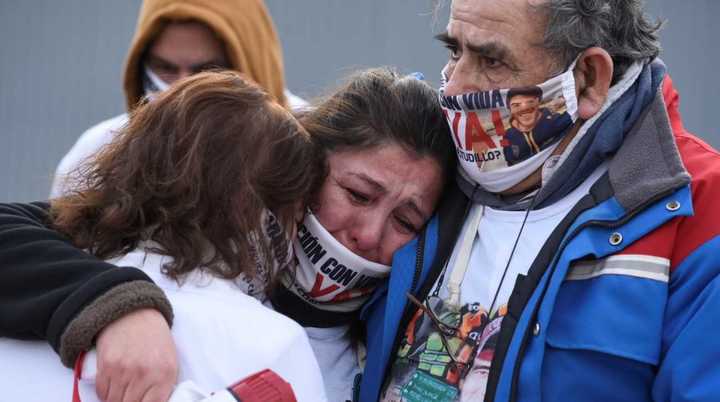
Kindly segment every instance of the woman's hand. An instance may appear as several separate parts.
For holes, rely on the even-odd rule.
[[[113,322],[101,331],[96,342],[98,361],[96,383],[96,389],[99,399],[108,402],[167,402],[176,383],[178,370],[175,346],[167,321],[159,311],[147,308],[135,311]]]

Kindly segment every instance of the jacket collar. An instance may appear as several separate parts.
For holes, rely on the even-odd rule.
[[[646,109],[625,138],[622,145],[609,163],[609,179],[615,198],[626,211],[632,211],[678,188],[690,184],[690,176],[683,164],[675,140],[662,90],[662,84],[657,89],[654,99]]]

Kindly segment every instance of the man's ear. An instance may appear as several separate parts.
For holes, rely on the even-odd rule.
[[[587,121],[600,111],[607,98],[608,92],[612,81],[614,66],[612,59],[608,52],[601,48],[597,47],[593,47],[584,51],[578,59],[574,72],[578,102],[578,113],[580,118]]]

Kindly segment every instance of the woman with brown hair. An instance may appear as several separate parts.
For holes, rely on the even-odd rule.
[[[220,278],[233,279],[241,274],[252,275],[255,265],[270,266],[275,260],[269,252],[271,244],[249,234],[260,233],[269,210],[281,222],[289,225],[298,209],[308,201],[311,191],[321,181],[324,168],[323,159],[307,133],[289,112],[273,101],[257,86],[233,72],[199,74],[181,82],[170,91],[137,110],[119,136],[78,172],[79,190],[51,201],[51,214],[55,228],[69,236],[76,245],[103,259],[113,258],[130,252],[146,241],[153,241],[174,260],[164,267],[164,274],[176,280],[194,270],[202,270]],[[262,247],[261,252],[252,252],[258,246]]]
[[[325,175],[322,154],[294,117],[256,85],[234,72],[201,73],[181,81],[149,103],[136,109],[118,137],[78,172],[78,190],[51,201],[49,215],[52,227],[71,239],[74,245],[114,264],[138,268],[158,286],[139,280],[129,281],[102,295],[96,307],[83,310],[90,327],[80,322],[67,326],[64,337],[72,349],[87,350],[83,343],[93,327],[102,328],[120,313],[137,307],[137,303],[125,300],[125,294],[141,295],[170,320],[175,317],[173,336],[179,347],[180,379],[191,379],[206,387],[221,388],[262,368],[271,368],[292,384],[298,400],[324,400],[322,380],[305,333],[295,322],[262,306],[254,297],[270,283],[266,275],[280,270],[281,265],[288,264],[287,240],[294,228],[295,216]],[[30,356],[36,371],[44,374],[43,360],[55,366],[54,357],[44,344],[21,342],[4,346],[5,362],[26,361]],[[47,395],[36,391],[37,400],[54,399],[53,380],[67,381],[68,375],[42,375]],[[92,393],[82,395],[86,402],[95,394],[92,379],[95,365],[86,363],[80,390],[90,386]],[[222,355],[247,358],[246,364],[220,359],[212,365],[205,364],[209,350]],[[244,331],[249,322],[268,330],[260,340]],[[124,393],[127,400],[141,400],[143,393]],[[11,381],[17,392],[28,392],[21,382]],[[227,336],[199,336],[208,330]],[[222,326],[216,323],[219,316],[227,320]],[[13,399],[32,400],[26,394]],[[108,393],[118,393],[110,383]],[[149,328],[144,329],[146,337],[154,332]]]
[[[345,86],[299,117],[307,133],[288,122],[289,116],[276,105],[234,104],[221,93],[206,97],[201,93],[185,94],[182,89],[212,73],[185,81],[140,110],[118,142],[104,152],[84,175],[88,182],[77,195],[53,201],[51,215],[56,228],[69,235],[75,244],[105,259],[124,253],[132,262],[112,260],[123,265],[142,266],[153,252],[161,262],[162,274],[149,276],[168,294],[168,276],[184,285],[196,279],[226,278],[246,293],[264,299],[268,294],[270,306],[304,326],[323,373],[328,396],[332,401],[350,399],[352,384],[360,364],[350,341],[350,326],[357,320],[359,308],[389,272],[393,253],[417,235],[432,214],[453,160],[448,130],[440,111],[435,92],[425,82],[384,69],[375,69],[353,76]],[[170,309],[157,286],[139,277],[128,278],[131,268],[121,269],[83,255],[39,226],[15,222],[14,229],[28,230],[28,239],[14,244],[29,251],[48,241],[56,251],[52,268],[49,261],[28,261],[11,251],[0,221],[0,253],[15,270],[0,270],[0,295],[5,287],[25,289],[11,298],[22,311],[35,318],[30,329],[19,317],[0,326],[3,335],[48,338],[68,365],[95,342],[98,352],[98,392],[108,400],[139,400],[141,395],[167,393],[167,378],[136,373],[156,373],[157,364],[174,367],[166,321],[170,322]],[[172,303],[176,318],[173,329],[180,356],[180,380],[192,378],[208,390],[225,386],[215,364],[233,356],[216,348],[202,357],[210,362],[191,366],[186,357],[201,345],[239,336],[214,329],[211,335],[196,329],[193,338],[180,339],[176,332],[203,318],[224,322],[223,310],[199,310],[193,305]],[[42,306],[32,300],[27,280],[60,270],[72,274],[42,286],[62,289]],[[250,346],[256,347],[274,333],[253,322],[237,319],[258,340]],[[32,206],[4,206],[0,218],[32,213]],[[295,227],[296,212],[305,213],[290,246],[287,234]],[[282,361],[288,370],[302,363],[290,354]],[[149,130],[149,138],[129,134],[139,127]],[[156,310],[164,313],[166,319],[148,318]],[[278,285],[265,291],[276,277]],[[165,353],[162,359],[153,356],[158,351]],[[191,114],[183,107],[194,104]],[[312,400],[323,399],[321,390]],[[74,268],[80,260],[84,269]]]

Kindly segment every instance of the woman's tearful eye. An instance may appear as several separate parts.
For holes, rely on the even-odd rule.
[[[348,195],[353,202],[364,205],[369,203],[370,201],[370,196],[365,194],[365,193],[358,191],[348,187],[345,188],[345,189]]]
[[[394,219],[398,227],[400,232],[407,234],[415,234],[419,232],[419,230],[416,225],[415,225],[408,219],[402,216],[396,215],[395,214]]]

